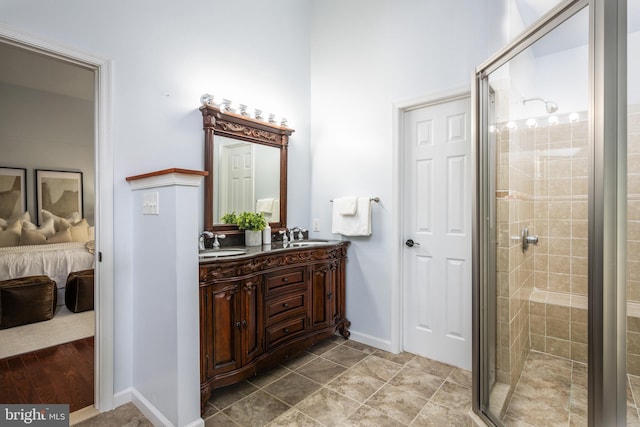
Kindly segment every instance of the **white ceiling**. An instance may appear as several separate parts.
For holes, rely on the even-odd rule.
[[[0,42],[0,81],[10,84],[82,99],[91,101],[94,97],[94,71],[84,67],[59,60],[53,57],[6,43]]]

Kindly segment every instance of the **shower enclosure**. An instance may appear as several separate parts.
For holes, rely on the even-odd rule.
[[[577,0],[563,1],[477,70],[475,85],[476,129],[477,133],[474,256],[474,409],[485,421],[498,425],[575,425],[608,426],[640,424],[635,397],[640,402],[640,234],[640,183],[640,91],[636,96],[638,68],[631,58],[627,69],[626,44],[640,52],[638,0]]]

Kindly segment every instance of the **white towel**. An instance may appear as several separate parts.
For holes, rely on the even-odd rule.
[[[344,215],[355,215],[357,211],[357,197],[351,196],[353,197],[346,197],[336,198],[334,201],[334,209],[337,209],[339,214]]]
[[[334,202],[332,217],[332,233],[337,234],[341,234],[347,236],[368,236],[372,234],[371,225],[371,202],[369,197],[357,197],[357,209],[355,215],[341,215]]]
[[[263,212],[261,213],[271,214],[273,211],[274,198],[266,198],[262,199],[258,199],[256,203],[256,210],[258,213]]]
[[[279,222],[280,220],[280,204],[279,199],[275,198],[277,199],[273,199],[272,210],[272,212],[270,213],[263,212],[265,218],[269,223],[274,222]]]

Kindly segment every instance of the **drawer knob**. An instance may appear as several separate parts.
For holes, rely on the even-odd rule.
[[[282,281],[284,282],[288,282],[288,278],[283,278]]]
[[[283,305],[282,303],[283,307],[287,308],[288,306],[289,308],[289,304],[287,303],[283,303]]]
[[[284,328],[286,329],[283,329],[284,334],[285,333],[289,333],[289,329],[288,328]]]

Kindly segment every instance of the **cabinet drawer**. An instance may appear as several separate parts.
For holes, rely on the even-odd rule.
[[[266,292],[276,292],[284,287],[300,283],[304,283],[306,269],[302,268],[297,268],[299,269],[288,270],[270,275],[267,276],[266,281]]]
[[[274,347],[288,340],[289,339],[299,335],[305,331],[305,321],[306,315],[302,315],[295,318],[283,321],[266,328],[267,347],[270,348]]]
[[[306,306],[307,293],[305,288],[303,288],[294,294],[286,294],[285,296],[269,301],[266,306],[267,319],[267,323],[271,324],[290,316],[300,311],[305,312]]]

